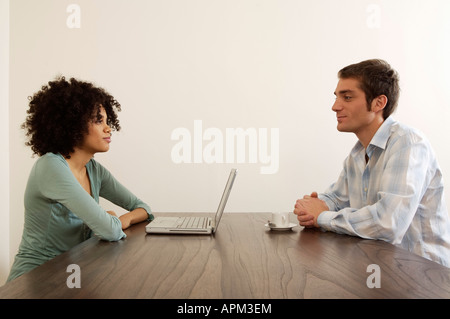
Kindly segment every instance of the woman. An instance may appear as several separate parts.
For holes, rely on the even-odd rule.
[[[126,236],[123,230],[135,223],[154,219],[149,206],[140,200],[116,180],[107,169],[93,159],[95,153],[109,151],[112,129],[119,131],[120,127],[115,110],[120,111],[120,104],[102,88],[97,88],[93,84],[72,79],[68,81],[62,76],[46,85],[30,99],[28,116],[22,128],[26,129],[29,140],[26,144],[40,157],[34,165],[30,174],[25,193],[25,219],[22,240],[8,279],[9,281],[42,264],[94,235],[103,240],[117,241]],[[119,217],[112,211],[106,211],[99,206],[100,196],[129,211]]]

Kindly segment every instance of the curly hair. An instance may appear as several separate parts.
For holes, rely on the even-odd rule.
[[[21,127],[26,130],[26,135],[29,139],[25,144],[31,147],[33,153],[41,156],[49,152],[59,153],[68,159],[76,146],[80,146],[88,133],[90,123],[101,119],[100,108],[104,108],[107,115],[107,123],[112,130],[119,131],[120,127],[116,112],[121,110],[120,104],[107,92],[103,88],[95,87],[92,83],[80,81],[72,78],[68,81],[63,77],[58,77],[54,81],[50,81],[32,96],[28,97],[30,102],[26,120]]]

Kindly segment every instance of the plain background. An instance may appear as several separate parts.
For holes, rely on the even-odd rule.
[[[339,0],[69,0],[0,0],[0,47],[1,171],[0,282],[4,282],[20,242],[23,226],[23,196],[29,172],[36,159],[25,145],[25,136],[20,126],[25,119],[29,96],[58,75],[90,81],[110,92],[123,106],[119,114],[122,130],[114,134],[110,152],[96,156],[120,181],[157,212],[212,212],[216,210],[230,167],[239,168],[239,173],[226,212],[259,212],[292,211],[296,199],[315,191],[322,191],[338,177],[343,161],[356,141],[355,135],[337,132],[335,114],[331,111],[338,70],[347,65],[371,58],[384,58],[399,72],[402,89],[399,106],[394,118],[422,130],[433,145],[445,177],[450,176],[449,125],[450,75],[450,2],[446,0]],[[170,153],[177,142],[170,138],[176,128],[184,128],[194,135],[194,120],[202,120],[203,131],[210,128],[225,135],[226,128],[279,129],[278,170],[273,174],[260,174],[264,163],[250,163],[247,156],[244,163],[174,163]],[[123,212],[109,203],[101,201],[105,208]],[[448,202],[450,192],[447,187],[446,196]]]

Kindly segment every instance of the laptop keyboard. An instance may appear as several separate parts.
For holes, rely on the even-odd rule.
[[[207,227],[207,222],[208,218],[206,217],[181,217],[183,218],[179,218],[177,228],[186,229],[202,229]]]

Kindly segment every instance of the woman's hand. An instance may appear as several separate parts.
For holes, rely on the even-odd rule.
[[[138,208],[134,210],[124,214],[119,217],[120,222],[121,220],[122,226],[122,230],[124,230],[131,226],[131,225],[144,221],[148,218],[148,215],[145,209],[141,208]]]

